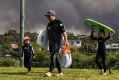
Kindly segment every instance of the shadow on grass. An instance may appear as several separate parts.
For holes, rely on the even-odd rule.
[[[40,76],[44,77],[44,72],[33,72],[30,74],[25,73],[27,72],[1,72],[0,75],[13,75],[24,76],[22,75],[27,76]]]

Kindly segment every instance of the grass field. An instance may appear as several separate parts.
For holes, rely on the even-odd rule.
[[[64,76],[60,77],[56,77],[53,75],[57,74],[57,70],[55,68],[55,70],[52,77],[45,77],[43,73],[48,71],[48,68],[32,68],[32,74],[30,75],[26,75],[25,70],[24,68],[15,68],[13,67],[9,68],[5,68],[1,67],[0,70],[0,80],[119,80],[119,70],[115,70],[111,71],[113,72],[113,74],[109,74],[105,76],[100,74],[99,75],[99,70],[95,69],[63,69]]]

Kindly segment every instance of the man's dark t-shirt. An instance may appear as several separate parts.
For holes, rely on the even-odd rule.
[[[62,33],[65,32],[65,29],[63,24],[62,21],[58,20],[54,20],[54,21],[49,22],[47,26],[48,35],[49,41],[58,42],[56,41],[61,41],[62,37]]]

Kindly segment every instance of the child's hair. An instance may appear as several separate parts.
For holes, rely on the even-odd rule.
[[[105,32],[104,29],[100,29],[99,33],[100,32],[102,32],[105,36]]]
[[[30,41],[30,37],[29,36],[25,36],[24,39],[24,44],[26,41]]]

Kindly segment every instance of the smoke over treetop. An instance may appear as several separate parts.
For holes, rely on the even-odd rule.
[[[57,15],[57,17],[61,19],[64,23],[66,27],[66,30],[69,31],[69,30],[78,32],[83,34],[88,31],[84,26],[83,21],[87,18],[91,18],[99,21],[112,27],[117,31],[115,32],[119,32],[119,27],[118,29],[119,23],[118,25],[119,18],[119,14],[118,16],[119,11],[117,9],[119,6],[119,0],[26,0],[26,14],[25,27],[25,31],[39,32],[40,29],[46,27],[47,23],[47,18],[43,15],[48,11],[46,10],[52,9],[56,11]],[[0,0],[0,32],[3,33],[10,29],[14,29],[18,31],[19,31],[19,0]]]

